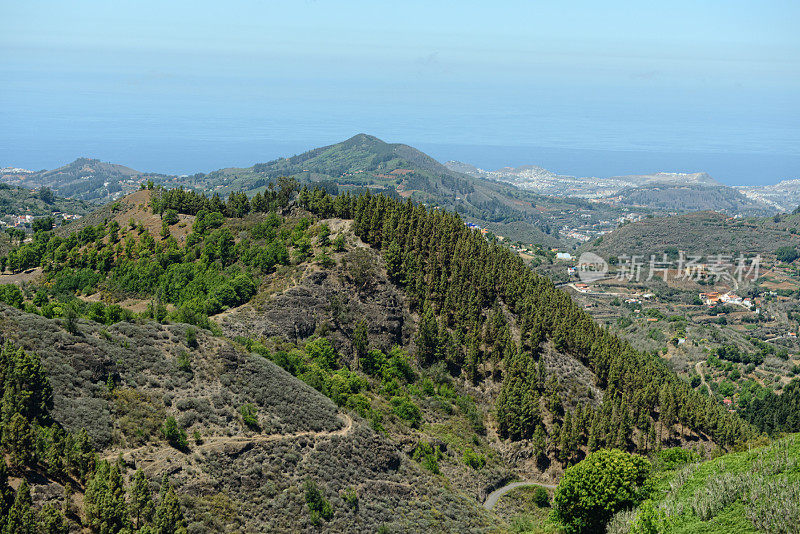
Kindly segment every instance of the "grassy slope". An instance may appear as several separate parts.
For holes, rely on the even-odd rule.
[[[800,485],[800,435],[795,434],[776,441],[766,446],[748,451],[727,454],[708,461],[657,474],[655,503],[666,515],[669,532],[685,534],[701,532],[711,534],[762,532],[797,532],[800,525]],[[609,533],[628,532],[624,526],[633,514],[622,514],[615,519]],[[779,530],[781,526],[788,527],[787,530]]]

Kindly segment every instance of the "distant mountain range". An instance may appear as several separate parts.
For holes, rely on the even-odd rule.
[[[224,196],[241,190],[251,194],[265,189],[280,176],[294,177],[301,185],[313,184],[332,192],[360,192],[365,190],[409,199],[431,206],[458,212],[465,219],[513,240],[556,246],[563,244],[559,231],[580,236],[598,234],[631,211],[643,216],[711,210],[733,215],[758,216],[793,210],[800,202],[800,180],[791,180],[770,186],[729,187],[718,182],[706,173],[659,173],[598,178],[559,175],[539,166],[506,167],[490,172],[466,163],[450,161],[443,165],[423,152],[404,144],[391,144],[366,134],[359,134],[342,142],[243,168],[227,168],[186,176],[167,175],[140,171],[121,165],[84,157],[54,170],[30,171],[8,168],[0,170],[0,182],[33,190],[45,186],[57,195],[102,204],[116,199],[140,187],[140,183],[150,180],[167,187],[181,187]]]
[[[763,215],[780,211],[790,211],[800,203],[800,180],[790,180],[771,186],[731,187],[721,184],[706,173],[680,173],[660,172],[649,174],[617,176],[608,178],[580,177],[560,175],[538,166],[505,167],[494,171],[488,171],[457,161],[449,161],[445,165],[451,169],[485,179],[510,183],[520,188],[533,191],[542,195],[565,196],[602,200],[614,204],[680,212],[714,210],[733,215]]]

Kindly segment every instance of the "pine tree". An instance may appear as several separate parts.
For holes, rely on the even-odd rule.
[[[389,246],[386,253],[385,258],[387,273],[391,280],[397,283],[402,283],[403,278],[402,273],[403,260],[402,255],[402,251],[397,241],[393,240]]]
[[[64,517],[64,514],[58,509],[51,505],[45,505],[42,509],[39,515],[39,532],[42,534],[69,534],[69,527]]]
[[[102,461],[98,465],[93,476],[87,485],[84,502],[87,521],[92,528],[100,534],[113,534],[130,527],[130,522],[128,518],[124,487],[119,468],[115,465],[111,467],[107,461]]]
[[[136,528],[141,528],[143,524],[152,522],[154,511],[154,507],[148,482],[143,472],[139,468],[132,478],[132,485],[129,491],[129,506],[130,514],[134,521]]]
[[[0,458],[0,518],[6,517],[8,512],[14,501],[14,492],[8,482],[7,466],[4,458]],[[0,522],[0,527],[2,527],[2,522]]]
[[[535,431],[534,431],[532,440],[535,454],[540,457],[546,456],[547,440],[546,432],[541,424],[537,426]]]
[[[360,320],[356,325],[353,332],[353,338],[352,342],[354,351],[355,351],[356,361],[363,357],[368,352],[369,346],[369,341],[367,324],[366,320]]]
[[[2,440],[4,448],[8,451],[11,464],[16,467],[20,467],[32,463],[34,459],[34,432],[26,418],[19,413],[14,413],[9,420],[4,426]]]
[[[428,365],[434,361],[437,349],[437,343],[439,335],[437,321],[432,309],[427,305],[420,322],[419,329],[415,341],[416,341],[418,360],[422,365]]]
[[[17,490],[13,504],[9,511],[3,530],[3,534],[36,534],[36,527],[35,514],[31,508],[32,502],[30,492],[30,488],[27,482],[23,480]]]
[[[162,480],[162,484],[159,494],[159,500],[155,514],[154,525],[156,534],[187,534],[187,526],[177,498],[165,474]]]

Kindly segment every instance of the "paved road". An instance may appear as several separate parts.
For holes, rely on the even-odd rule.
[[[483,505],[485,509],[490,510],[493,508],[501,497],[510,491],[516,488],[528,486],[539,486],[550,489],[554,489],[558,486],[536,482],[528,482],[523,481],[519,482],[513,482],[496,490],[489,494]]]

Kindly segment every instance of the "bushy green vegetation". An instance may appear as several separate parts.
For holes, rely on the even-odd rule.
[[[633,532],[672,533],[706,532],[720,534],[733,532],[800,533],[800,440],[796,434],[764,447],[745,452],[731,453],[703,463],[696,462],[674,467],[665,465],[666,470],[654,475],[655,489],[650,499],[632,511],[619,513],[611,522],[608,532],[614,534]]]
[[[240,195],[231,195],[227,202],[180,190],[165,191],[156,188],[151,202],[154,211],[196,214],[192,230],[182,246],[169,234],[156,240],[143,226],[134,222],[123,229],[116,221],[106,221],[96,226],[88,225],[64,238],[46,230],[38,232],[31,241],[20,245],[10,251],[5,259],[8,268],[15,272],[40,265],[45,272],[45,282],[26,310],[50,317],[64,317],[72,312],[65,309],[68,304],[78,316],[108,324],[132,319],[133,315],[116,305],[106,305],[100,302],[86,303],[73,298],[75,294],[93,294],[99,290],[120,298],[128,296],[155,299],[145,315],[160,320],[171,319],[210,328],[208,316],[249,301],[255,294],[261,277],[274,271],[276,266],[289,264],[291,250],[299,263],[308,257],[312,235],[309,229],[311,221],[304,218],[292,226],[284,225],[284,219],[272,211],[251,233],[252,238],[237,239],[229,228],[224,226],[224,213],[238,218],[258,209],[265,212],[276,209],[287,194],[282,190],[250,200]],[[17,307],[23,306],[15,289],[6,286],[0,293],[0,299]],[[167,313],[164,303],[173,304],[174,311]],[[286,186],[289,195],[295,186],[290,184]]]
[[[180,427],[174,416],[169,416],[165,421],[162,427],[162,432],[164,437],[171,445],[180,450],[185,450],[188,446],[186,431]]]
[[[305,498],[309,511],[309,516],[311,524],[316,526],[320,525],[322,521],[329,521],[333,516],[333,510],[330,503],[325,497],[314,481],[309,479],[305,482],[304,487]]]
[[[615,513],[638,504],[645,498],[649,490],[646,484],[651,470],[650,463],[644,458],[619,451],[605,449],[592,453],[580,462],[566,470],[556,490],[553,501],[554,517],[563,525],[566,532],[585,533],[600,532]]]

